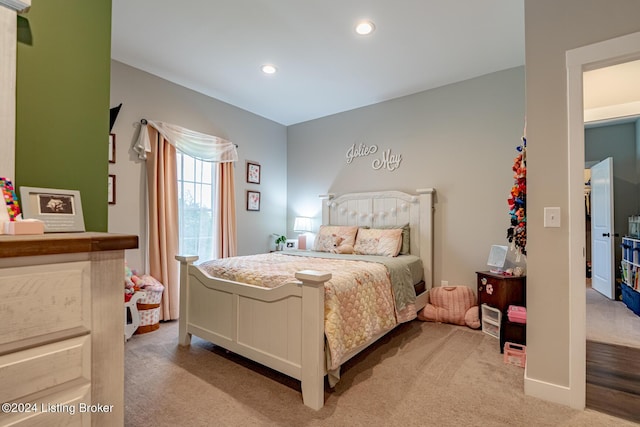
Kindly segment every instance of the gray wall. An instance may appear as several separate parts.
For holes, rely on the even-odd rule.
[[[528,155],[528,259],[527,294],[528,325],[527,332],[527,363],[525,389],[536,384],[553,387],[563,393],[566,389],[571,393],[570,377],[572,352],[569,344],[571,337],[570,311],[569,248],[570,236],[567,216],[569,201],[567,165],[568,161],[568,135],[566,51],[616,37],[640,31],[640,3],[636,0],[525,0],[526,86],[527,131],[529,144]],[[562,226],[558,228],[543,228],[543,210],[544,206],[556,206],[562,209]]]
[[[287,173],[286,128],[282,125],[185,88],[116,61],[111,61],[111,106],[123,105],[112,132],[116,134],[116,164],[109,164],[109,173],[116,175],[117,190],[116,205],[109,205],[109,232],[139,234],[142,247],[146,241],[145,184],[146,174],[143,163],[134,156],[131,146],[137,133],[137,123],[143,118],[158,120],[227,139],[239,145],[239,159],[235,171],[238,235],[238,254],[243,255],[268,251],[273,240],[271,233],[284,233],[286,225],[286,195]],[[246,164],[248,160],[260,163],[262,167],[261,184],[246,184]],[[260,191],[262,199],[260,212],[246,211],[245,191],[249,189]],[[128,252],[126,256],[130,267],[145,271],[145,248]]]
[[[394,189],[412,192],[418,188],[431,187],[436,188],[434,284],[438,285],[442,281],[475,287],[475,271],[485,269],[491,244],[505,244],[509,221],[507,201],[513,180],[512,166],[524,128],[524,67],[519,67],[385,102],[288,127],[288,231],[292,233],[293,219],[296,215],[315,216],[319,224],[321,206],[319,194]],[[381,158],[381,151],[388,149],[403,156],[400,166],[396,171],[374,170],[371,166],[372,159]],[[379,153],[346,163],[346,151],[353,145],[378,145]]]
[[[639,213],[638,209],[640,198],[638,190],[638,165],[636,147],[636,122],[594,127],[590,127],[585,130],[585,163],[596,162],[609,157],[613,157],[614,219],[615,232],[621,236],[616,239],[614,247],[618,248],[622,237],[628,233],[628,217]],[[617,266],[621,259],[620,250],[615,250]]]

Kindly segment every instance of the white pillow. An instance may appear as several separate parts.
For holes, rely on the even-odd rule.
[[[402,228],[388,229],[372,229],[360,228],[357,233],[356,242],[354,246],[354,251],[356,254],[369,255],[377,255],[394,257],[397,256],[402,246]]]

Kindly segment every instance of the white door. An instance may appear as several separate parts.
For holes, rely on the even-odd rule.
[[[591,168],[591,202],[592,246],[592,287],[599,292],[610,299],[614,299],[615,286],[614,263],[614,227],[613,186],[613,159],[609,157]]]

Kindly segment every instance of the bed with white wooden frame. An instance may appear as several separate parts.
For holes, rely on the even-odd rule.
[[[179,345],[190,345],[190,336],[194,335],[301,381],[303,404],[317,410],[324,405],[325,348],[324,329],[324,283],[331,279],[331,274],[312,270],[299,271],[295,275],[297,280],[274,288],[264,288],[209,276],[195,265],[196,256],[177,256],[180,266],[180,296]],[[345,194],[337,197],[331,194],[323,197],[322,221],[328,225],[353,225],[375,227],[410,224],[410,253],[421,258],[424,270],[425,291],[416,296],[416,311],[427,304],[427,294],[433,282],[433,200],[435,193],[434,188],[423,188],[412,194],[396,191],[389,191]],[[348,360],[383,335],[382,334],[351,352],[343,361]],[[268,327],[264,320],[269,318]]]

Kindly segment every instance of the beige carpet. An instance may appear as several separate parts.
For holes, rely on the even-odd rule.
[[[587,286],[586,291],[586,335],[588,340],[610,343],[640,348],[640,317],[627,308],[623,302],[610,300],[593,289]]]
[[[126,344],[125,397],[125,425],[131,426],[437,426],[630,426],[634,424],[590,410],[579,411],[523,395],[523,369],[503,363],[496,339],[465,327],[414,321],[400,327],[346,364],[341,380],[333,390],[326,388],[324,409],[314,411],[302,405],[299,382],[194,338],[190,347],[178,347],[177,342],[177,322],[163,323],[158,331],[142,335],[135,335]]]

